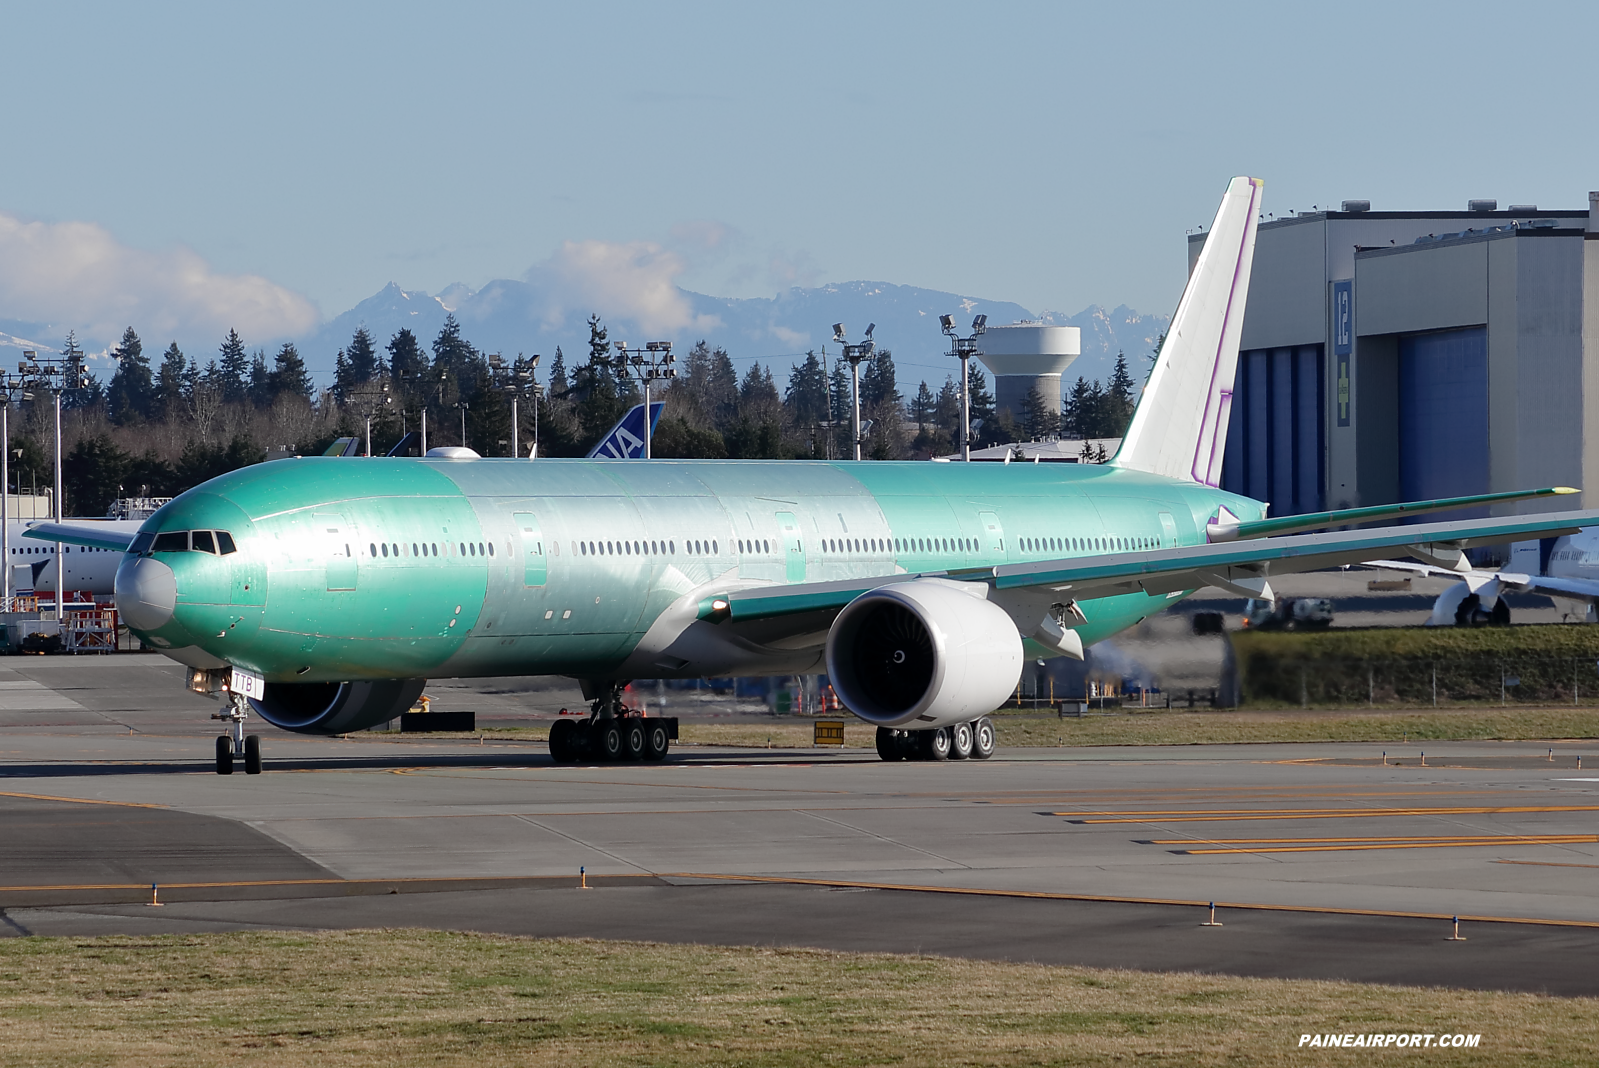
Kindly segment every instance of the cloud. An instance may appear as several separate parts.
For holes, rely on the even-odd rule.
[[[89,222],[40,223],[0,213],[0,318],[53,323],[89,338],[114,339],[130,324],[145,337],[157,339],[199,334],[218,335],[234,327],[246,338],[270,338],[304,333],[316,325],[320,314],[308,299],[258,276],[218,274],[194,251],[181,247],[156,253],[123,246],[104,228]]]
[[[625,320],[650,335],[714,329],[721,324],[715,316],[697,315],[675,280],[687,269],[681,257],[653,243],[639,241],[623,243],[590,240],[564,242],[549,259],[531,268],[525,276],[544,301],[543,318],[551,328],[595,312],[608,320]]]

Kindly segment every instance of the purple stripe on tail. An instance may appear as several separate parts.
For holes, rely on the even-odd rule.
[[[1251,193],[1233,276],[1230,286],[1227,306],[1222,323],[1205,402],[1205,406],[1190,473],[1194,481],[1207,485],[1216,485],[1211,481],[1216,441],[1223,436],[1215,432],[1221,417],[1229,410],[1221,407],[1222,396],[1217,387],[1223,348],[1225,344],[1243,262],[1248,232],[1254,219],[1260,186],[1254,179],[1250,179]],[[1205,471],[1201,473],[1200,466],[1202,458],[1205,462]],[[1231,395],[1229,390],[1226,394],[1229,409]]]

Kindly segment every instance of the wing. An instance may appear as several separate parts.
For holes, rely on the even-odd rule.
[[[23,533],[23,537],[53,543],[57,542],[87,547],[126,551],[136,536],[136,531],[109,529],[97,524],[70,524],[45,522],[32,525]]]
[[[761,624],[768,636],[776,630],[769,623],[787,615],[795,617],[794,633],[816,631],[818,624],[867,590],[924,577],[989,583],[1000,603],[1071,605],[1075,602],[1136,593],[1171,595],[1213,585],[1247,597],[1271,599],[1270,577],[1382,560],[1397,549],[1424,562],[1437,572],[1465,577],[1472,573],[1463,551],[1470,547],[1564,535],[1599,523],[1599,510],[1319,533],[944,571],[869,577],[852,580],[746,588],[701,598],[697,618],[713,623],[740,625]],[[1017,610],[1011,612],[1024,636],[1034,636],[1039,623],[1025,624]]]
[[[1599,604],[1599,581],[1565,577],[1543,576],[1504,571],[1473,570],[1461,572],[1421,563],[1393,560],[1375,560],[1366,562],[1368,566],[1428,577],[1454,578],[1465,582],[1472,592],[1477,593],[1495,583],[1496,588],[1518,593],[1534,593]]]

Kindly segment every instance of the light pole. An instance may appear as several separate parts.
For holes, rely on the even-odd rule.
[[[520,353],[514,362],[507,364],[499,353],[488,356],[494,390],[510,394],[512,422],[510,446],[512,458],[519,457],[519,399],[525,392],[533,397],[535,410],[535,450],[537,443],[537,402],[540,391],[535,378],[535,372],[541,358],[538,354],[524,358]]]
[[[39,359],[35,350],[26,350],[19,371],[26,385],[52,392],[54,412],[54,487],[52,510],[54,521],[58,523],[63,519],[63,468],[61,418],[61,394],[68,388],[86,388],[90,377],[83,363],[83,354],[70,334],[67,348],[58,358]],[[56,541],[54,558],[56,573],[55,618],[59,626],[63,618],[64,582],[64,544]]]
[[[872,339],[875,323],[870,324],[865,332],[865,339],[862,343],[853,345],[846,342],[844,324],[838,322],[834,327],[834,341],[841,346],[843,358],[850,362],[852,378],[852,424],[853,458],[858,461],[862,459],[862,442],[860,408],[859,364],[863,360],[871,358],[876,345]]]
[[[9,438],[9,412],[13,390],[17,388],[20,380],[5,374],[0,374],[0,566],[4,567],[3,580],[0,580],[0,594],[3,598],[3,611],[12,611],[12,563],[10,559],[9,528],[10,523],[9,464],[10,455]]]
[[[455,407],[460,411],[461,427],[461,437],[462,447],[467,447],[467,413],[469,409],[469,403],[463,399],[456,402]]]
[[[374,414],[392,403],[389,382],[383,382],[376,387],[352,392],[350,397],[361,402],[358,409],[363,413],[365,428],[365,453],[368,458],[372,457],[371,434],[371,422]]]
[[[650,384],[655,381],[676,378],[675,357],[671,351],[673,344],[669,341],[654,341],[646,343],[641,349],[629,349],[624,341],[619,341],[614,344],[617,351],[616,365],[622,378],[631,374],[642,382],[644,401],[644,459],[652,459],[652,435],[653,423],[650,402]]]
[[[399,377],[408,393],[414,387],[434,382],[434,393],[442,403],[444,385],[447,378],[447,372],[441,368],[435,373],[425,369],[416,371],[401,370]],[[428,451],[427,436],[428,396],[421,396],[420,413],[420,455],[425,457]]]
[[[951,339],[951,355],[960,359],[962,372],[960,449],[962,461],[970,461],[970,419],[969,360],[973,355],[982,355],[977,346],[977,338],[986,332],[986,315],[977,315],[972,322],[972,334],[965,338],[957,337],[954,328],[954,321],[952,315],[940,315],[940,322],[943,333]]]

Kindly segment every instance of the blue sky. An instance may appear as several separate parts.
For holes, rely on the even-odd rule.
[[[342,311],[388,282],[429,290],[559,269],[579,241],[642,251],[654,281],[721,295],[770,295],[788,285],[869,277],[1073,312],[1092,302],[1169,312],[1184,280],[1184,231],[1208,219],[1231,174],[1264,176],[1268,210],[1289,211],[1361,196],[1378,208],[1462,207],[1469,196],[1577,208],[1599,181],[1591,49],[1599,24],[1594,4],[883,4],[273,3],[6,5],[0,17],[10,54],[0,118],[8,160],[0,190],[0,320],[49,321],[282,321],[288,334]]]

